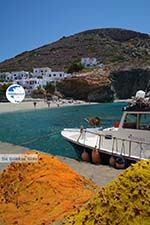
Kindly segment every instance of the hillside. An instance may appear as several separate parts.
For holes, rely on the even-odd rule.
[[[67,69],[69,65],[75,61],[80,61],[81,57],[96,57],[99,62],[106,64],[115,63],[128,66],[133,65],[139,66],[144,65],[150,65],[150,36],[147,34],[137,32],[123,29],[113,28],[107,28],[105,29],[97,29],[85,31],[68,37],[63,37],[59,40],[53,43],[48,44],[33,50],[24,52],[8,60],[6,60],[0,63],[0,71],[30,70],[31,72],[33,67],[39,67],[46,66],[50,67],[54,70],[62,70]]]
[[[88,101],[105,102],[111,101],[115,98],[124,99],[129,98],[135,94],[137,90],[141,89],[145,90],[147,84],[150,79],[150,35],[138,32],[123,29],[113,28],[108,28],[104,29],[97,29],[85,31],[68,37],[63,37],[59,40],[55,42],[38,48],[31,51],[27,51],[10,59],[0,63],[0,71],[8,71],[25,70],[32,71],[33,67],[43,67],[47,66],[57,71],[62,70],[68,71],[67,70],[73,62],[80,62],[82,57],[96,57],[99,64],[102,63],[106,66],[103,69],[95,68],[82,71],[72,78],[67,79],[59,83],[58,89],[64,97],[69,97]]]

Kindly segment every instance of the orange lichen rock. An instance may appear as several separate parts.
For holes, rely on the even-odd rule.
[[[70,225],[83,225],[81,224],[88,225],[150,225],[150,160],[144,160],[131,166],[113,181],[107,185],[98,193],[87,203],[76,211],[72,215],[67,217],[65,221],[59,223],[59,224]]]
[[[67,165],[59,160],[55,157],[40,153],[37,152],[38,158],[38,162],[34,163],[11,163],[0,175],[0,225],[11,225],[15,224],[22,225],[47,225],[51,224],[55,220],[63,218],[67,214],[77,207],[88,201],[99,188],[91,182],[80,176],[75,172]]]

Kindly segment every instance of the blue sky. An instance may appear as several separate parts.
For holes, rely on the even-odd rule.
[[[79,0],[0,0],[0,61],[10,58],[24,51],[30,50],[52,42],[57,40],[63,36],[67,36],[89,29],[111,27],[116,27],[129,29],[147,33],[150,33],[150,0]]]

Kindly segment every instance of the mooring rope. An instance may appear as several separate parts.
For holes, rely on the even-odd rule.
[[[61,132],[56,131],[58,132],[48,134],[43,136],[41,136],[37,138],[32,139],[29,141],[21,143],[20,145],[25,145],[36,142],[37,141],[41,139],[53,136],[60,133]]]

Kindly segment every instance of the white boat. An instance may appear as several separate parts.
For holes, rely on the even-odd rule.
[[[75,147],[81,155],[84,149],[90,154],[93,149],[97,149],[100,153],[101,157],[104,161],[109,162],[110,157],[113,156],[114,158],[121,157],[127,162],[131,162],[136,161],[142,159],[150,159],[150,98],[144,98],[140,96],[140,90],[139,92],[139,97],[137,93],[137,95],[128,106],[123,109],[123,114],[120,123],[113,127],[108,128],[104,129],[100,128],[72,129],[64,129],[61,133],[62,136]]]

